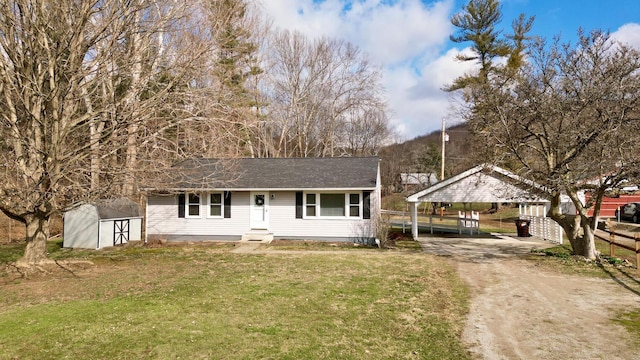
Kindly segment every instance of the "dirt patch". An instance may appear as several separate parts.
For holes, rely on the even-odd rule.
[[[539,266],[534,262],[523,260],[515,255],[530,253],[532,248],[543,248],[553,245],[533,239],[522,240],[505,237],[489,239],[422,239],[421,243],[425,251],[450,257],[457,265],[460,275],[471,287],[472,300],[463,339],[477,359],[566,359],[570,358],[591,359],[628,359],[633,357],[637,350],[630,347],[631,339],[625,329],[611,321],[617,311],[634,309],[640,307],[640,283],[632,279],[627,279],[627,283],[614,277],[607,279],[561,274]]]
[[[4,264],[0,265],[0,285],[4,288],[25,282],[45,283],[53,279],[60,281],[65,281],[73,278],[78,279],[87,277],[94,273],[96,268],[95,264],[91,261],[85,260],[71,259],[73,260],[46,260],[35,266],[28,267],[18,266],[14,263]],[[57,292],[55,286],[52,292]],[[43,289],[36,289],[37,292]]]

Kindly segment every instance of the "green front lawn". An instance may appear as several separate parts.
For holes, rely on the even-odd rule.
[[[135,247],[90,252],[53,249],[52,257],[91,259],[95,266],[22,278],[8,268],[0,276],[0,359],[51,359],[67,358],[88,359],[179,358],[198,359],[462,359],[470,357],[460,341],[468,299],[467,291],[449,264],[442,260],[422,254],[364,251],[262,255],[229,253],[229,248],[213,246],[166,246],[154,249]],[[0,244],[1,258],[13,258],[17,250]]]

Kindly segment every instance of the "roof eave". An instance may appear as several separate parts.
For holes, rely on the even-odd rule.
[[[142,188],[139,190],[146,192],[162,191],[171,192],[185,192],[208,191],[347,191],[370,190],[375,190],[377,186],[350,187],[313,187],[305,188],[301,187],[287,188],[235,188],[231,187],[227,188],[159,188]]]

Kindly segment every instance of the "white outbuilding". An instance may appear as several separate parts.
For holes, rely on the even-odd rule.
[[[99,200],[95,202],[81,204],[65,212],[63,222],[63,248],[76,248],[97,249],[125,244],[130,241],[141,241],[142,229],[142,212],[138,204],[126,198],[118,198],[120,199]]]
[[[530,233],[541,238],[562,243],[562,228],[556,223],[545,216],[550,206],[549,196],[545,188],[538,184],[499,167],[488,164],[483,164],[444,180],[408,197],[407,201],[411,204],[411,227],[413,239],[418,239],[418,206],[425,202],[434,203],[461,203],[465,204],[476,203],[512,203],[519,204],[520,214],[519,219],[531,221]],[[479,228],[479,218],[474,218],[474,214],[468,217],[466,213],[460,215],[460,220],[464,225],[468,222],[476,223]],[[566,211],[571,211],[570,207],[562,208]]]

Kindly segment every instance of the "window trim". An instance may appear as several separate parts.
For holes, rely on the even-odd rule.
[[[319,195],[318,193],[308,192],[304,192],[303,199],[303,207],[304,211],[303,214],[303,218],[316,218],[320,217],[319,212]],[[314,203],[310,204],[307,202],[308,196],[310,194],[314,196]],[[314,215],[307,215],[308,213],[307,211],[309,207],[313,207],[314,209]]]
[[[363,203],[362,199],[363,197],[361,193],[347,193],[346,195],[348,200],[345,205],[346,209],[345,213],[347,217],[352,218],[362,218],[363,212]],[[356,216],[352,216],[351,213],[351,208],[353,207],[357,207],[358,211],[358,215]],[[358,198],[358,202],[356,203],[351,203],[351,196],[355,194]]]
[[[218,219],[224,219],[231,218],[231,191],[204,191],[200,192],[192,191],[188,191],[178,195],[178,218],[203,219],[203,218]],[[211,214],[210,210],[211,203],[210,199],[212,194],[220,194],[221,198],[221,202],[219,203],[221,210],[221,215],[217,216]],[[189,215],[189,206],[195,206],[196,202],[190,203],[188,198],[191,194],[199,196],[198,211],[198,215]]]
[[[202,218],[202,195],[201,193],[193,192],[186,192],[185,195],[185,218]],[[197,204],[190,201],[190,195],[193,195],[191,194],[198,196],[198,215],[191,215],[189,210],[190,206],[194,206]]]
[[[214,191],[210,192],[207,192],[206,201],[206,207],[207,211],[206,213],[206,217],[209,218],[219,219],[224,218],[224,192],[220,191]],[[214,205],[218,205],[220,208],[220,215],[212,215],[211,212],[211,206]],[[211,203],[211,196],[214,194],[218,194],[220,197],[220,202],[215,204]]]
[[[302,205],[303,211],[303,219],[330,219],[350,220],[363,219],[363,195],[362,191],[305,191],[303,194],[303,201]],[[344,197],[344,216],[321,216],[321,194],[342,194]],[[315,196],[315,216],[307,216],[307,206],[312,206],[313,204],[307,205],[307,194],[314,194]],[[351,195],[358,195],[358,216],[350,216],[350,211],[352,206],[356,206],[356,204],[351,204]]]

